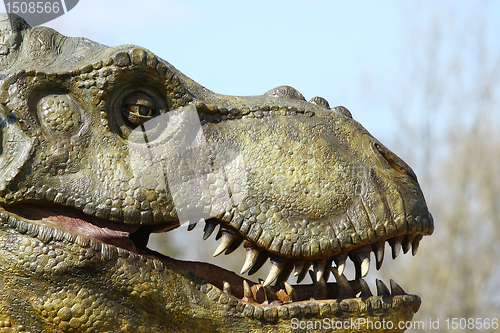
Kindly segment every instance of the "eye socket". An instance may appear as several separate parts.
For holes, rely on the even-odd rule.
[[[139,126],[143,124],[154,117],[156,112],[156,108],[155,103],[151,97],[146,94],[140,92],[136,92],[131,94],[123,100],[122,109],[122,113],[125,119],[130,123],[135,126]]]

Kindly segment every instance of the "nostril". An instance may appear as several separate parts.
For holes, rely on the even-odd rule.
[[[392,168],[401,173],[407,175],[413,179],[418,182],[416,175],[410,167],[400,158],[395,154],[385,147],[380,144],[376,143],[374,145],[376,149],[384,159]]]

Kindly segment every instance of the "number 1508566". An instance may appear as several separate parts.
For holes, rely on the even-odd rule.
[[[61,10],[59,2],[50,2],[38,1],[34,2],[18,1],[11,2],[5,2],[6,9],[8,13],[19,14],[24,14],[28,13],[32,14],[39,13],[39,14],[44,13],[46,14],[51,13],[57,13]]]

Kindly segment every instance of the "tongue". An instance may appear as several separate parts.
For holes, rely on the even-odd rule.
[[[102,219],[84,214],[76,210],[53,206],[42,206],[26,204],[22,204],[7,208],[10,212],[41,225],[45,225],[66,231],[76,235],[80,235],[100,242],[120,247],[138,253],[140,252],[129,237],[133,233],[139,229],[141,225],[131,224],[126,224]]]

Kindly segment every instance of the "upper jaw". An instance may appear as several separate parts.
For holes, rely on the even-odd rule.
[[[203,132],[213,143],[209,148],[215,158],[210,160],[213,175],[208,177],[208,186],[221,190],[226,194],[217,206],[226,208],[221,210],[205,207],[206,219],[214,217],[222,221],[224,226],[242,236],[257,246],[282,257],[308,260],[323,259],[392,238],[411,244],[414,238],[432,233],[434,226],[422,193],[413,171],[401,160],[367,133],[359,124],[342,114],[329,110],[318,110],[311,116],[301,113],[274,112],[271,107],[254,117],[246,117],[237,122],[211,121],[202,126]],[[199,220],[195,214],[183,220],[195,223]],[[218,153],[229,151],[233,154],[222,154],[219,158]],[[186,202],[175,206],[188,207]]]
[[[244,114],[237,110],[210,106],[198,101],[168,113],[168,119],[177,119],[171,132],[167,126],[151,140],[142,140],[140,135],[131,138],[127,144],[129,155],[125,168],[130,168],[138,184],[147,184],[141,177],[163,178],[164,184],[159,193],[149,188],[143,189],[144,195],[133,194],[136,200],[153,201],[164,193],[163,202],[175,207],[176,216],[158,215],[153,208],[140,212],[140,224],[162,226],[153,231],[163,231],[188,221],[195,223],[202,219],[216,218],[221,224],[222,244],[218,254],[238,245],[238,241],[247,240],[252,253],[265,251],[275,263],[266,284],[274,282],[285,268],[288,259],[304,261],[318,261],[316,267],[327,266],[326,261],[335,262],[341,267],[344,259],[350,257],[358,266],[357,278],[366,275],[368,264],[366,259],[372,250],[378,255],[377,266],[381,265],[381,242],[388,241],[396,250],[404,244],[407,251],[412,244],[416,249],[423,235],[432,233],[433,223],[413,172],[400,160],[374,139],[342,110],[332,110],[300,100],[290,102],[281,98],[265,96],[242,98],[240,103],[261,105]],[[115,216],[108,211],[98,211],[99,205],[91,203],[84,207],[84,213],[102,218],[137,224],[136,214],[128,214],[125,210]],[[59,197],[51,189],[37,198],[51,200]],[[224,121],[224,116],[229,120],[230,110],[240,117],[238,121]],[[307,105],[303,110],[287,104]],[[254,265],[255,254],[245,266]],[[154,217],[142,221],[143,213]],[[163,163],[162,167],[173,172],[165,174],[159,163]],[[154,121],[157,125],[162,119],[158,117]],[[154,131],[159,127],[147,125]]]

